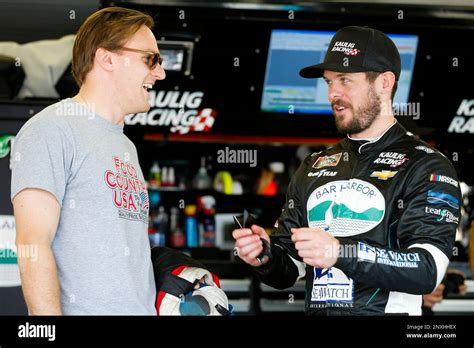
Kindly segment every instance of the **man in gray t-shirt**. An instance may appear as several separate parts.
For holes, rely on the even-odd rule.
[[[18,246],[39,248],[37,260],[20,257],[19,262],[23,290],[30,314],[115,314],[156,315],[155,303],[156,293],[147,232],[149,204],[148,195],[135,146],[123,133],[123,120],[126,114],[148,111],[149,107],[147,89],[165,76],[155,39],[150,29],[154,23],[150,17],[137,11],[120,8],[106,8],[90,16],[81,27],[76,38],[73,61],[73,73],[80,87],[79,95],[49,106],[26,123],[17,135],[13,147],[11,196],[15,212]],[[117,39],[116,30],[123,36],[113,49],[110,40]],[[94,52],[93,57],[87,57],[83,52]]]

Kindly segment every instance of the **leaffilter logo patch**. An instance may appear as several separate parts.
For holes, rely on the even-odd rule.
[[[307,214],[309,227],[314,228],[318,228],[326,230],[334,236],[339,237],[347,237],[367,232],[375,227],[382,221],[385,211],[385,200],[382,194],[374,185],[359,179],[351,179],[331,182],[319,187],[312,192],[307,204]]]

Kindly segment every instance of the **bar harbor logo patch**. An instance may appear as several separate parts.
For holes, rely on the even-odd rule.
[[[375,227],[382,221],[385,211],[385,199],[380,191],[372,184],[359,179],[353,179],[349,180],[342,180],[330,182],[315,189],[311,194],[307,202],[307,213],[308,223],[310,228],[319,228],[327,231],[332,235],[336,237],[349,237],[367,232]]]

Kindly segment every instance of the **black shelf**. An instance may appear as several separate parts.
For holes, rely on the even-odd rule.
[[[218,192],[214,190],[197,190],[193,189],[172,191],[166,190],[149,189],[150,194],[157,191],[160,195],[160,204],[168,207],[175,206],[179,207],[184,201],[185,205],[192,204],[196,204],[197,197],[207,195],[213,196],[216,200],[216,213],[234,213],[243,211],[243,209],[260,211],[266,215],[271,215],[269,224],[272,225],[278,216],[285,201],[285,195],[279,194],[272,196],[268,196],[251,193],[245,193],[241,195],[229,195]]]

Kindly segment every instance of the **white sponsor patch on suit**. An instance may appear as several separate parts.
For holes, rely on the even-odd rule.
[[[314,308],[329,307],[352,307],[354,299],[354,283],[352,279],[348,277],[338,268],[333,267],[328,269],[324,269],[314,268],[314,275],[313,286],[311,294],[311,303],[310,307]]]
[[[358,248],[357,252],[358,260],[361,261],[365,261],[375,263],[376,259],[376,252],[375,248],[371,246],[364,243],[358,242]]]
[[[347,237],[365,233],[376,227],[383,219],[385,212],[385,200],[382,194],[377,187],[370,183],[359,179],[351,179],[349,180],[339,180],[330,182],[315,189],[311,194],[307,202],[307,212],[308,226],[311,228],[319,228],[327,231],[332,235],[336,237]]]

